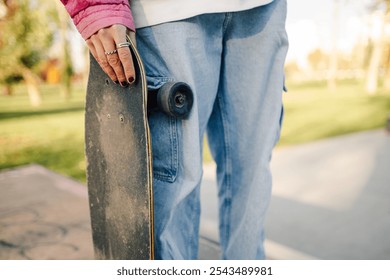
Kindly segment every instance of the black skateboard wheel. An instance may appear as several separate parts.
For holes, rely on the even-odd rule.
[[[168,115],[179,118],[187,118],[192,108],[193,102],[193,94],[191,88],[186,83],[182,82],[167,82],[158,90],[157,97],[157,104],[158,108]]]

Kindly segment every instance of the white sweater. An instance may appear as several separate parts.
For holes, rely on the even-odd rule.
[[[180,20],[202,14],[221,12],[230,12],[246,10],[272,2],[274,0],[131,0],[131,8],[132,10],[136,28],[144,27],[158,24],[173,21]]]

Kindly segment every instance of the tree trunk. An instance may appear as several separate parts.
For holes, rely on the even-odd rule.
[[[4,86],[4,90],[3,92],[5,96],[12,96],[13,94],[13,88],[11,84],[5,84]]]
[[[67,41],[68,23],[69,18],[68,16],[63,8],[63,6],[58,2],[56,6],[58,14],[59,20],[60,33],[60,37],[62,44],[61,57],[60,61],[61,77],[61,88],[60,92],[62,99],[69,100],[71,96],[71,84],[72,68],[72,64],[70,50],[70,44],[68,40]]]
[[[390,46],[387,46],[387,58],[385,66],[386,66],[385,68],[384,83],[383,85],[385,90],[388,91],[390,90]]]
[[[70,46],[69,42],[66,38],[66,32],[67,31],[62,28],[61,34],[63,45],[63,50],[61,62],[61,95],[63,99],[68,100],[71,98],[71,87],[72,65],[70,54]]]
[[[373,51],[371,57],[369,64],[367,75],[366,85],[365,88],[367,93],[371,95],[376,93],[378,89],[379,77],[379,72],[383,50],[384,44],[384,31],[386,17],[383,14],[381,17],[381,30],[379,36],[374,41]]]
[[[386,73],[384,77],[384,82],[383,86],[386,91],[389,92],[390,90],[390,69],[387,69]]]
[[[339,22],[339,4],[340,6],[339,0],[334,0],[333,20],[332,33],[332,51],[330,55],[329,71],[328,78],[328,87],[329,91],[334,92],[336,89],[337,84],[336,83],[337,79],[338,61],[338,30],[340,29]]]
[[[27,69],[23,69],[22,73],[24,81],[25,81],[31,105],[34,107],[37,107],[41,105],[42,101],[42,100],[38,85],[39,85],[38,78],[31,70]]]
[[[379,70],[381,59],[382,47],[380,42],[376,42],[374,46],[373,52],[371,57],[369,66],[367,74],[366,86],[366,90],[368,94],[374,94],[378,91]]]

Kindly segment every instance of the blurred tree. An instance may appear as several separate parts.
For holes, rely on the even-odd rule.
[[[325,70],[328,68],[329,56],[328,54],[324,53],[324,51],[318,48],[309,53],[307,58],[310,65],[312,69],[316,71],[321,70]]]
[[[285,67],[285,74],[289,79],[300,72],[300,69],[296,61],[294,60],[292,61],[290,61],[286,62]]]
[[[333,15],[332,20],[333,18],[332,27],[332,50],[329,59],[330,59],[329,63],[328,84],[328,89],[333,92],[335,91],[336,87],[337,74],[338,66],[338,47],[337,49],[338,41],[338,35],[340,27],[339,25],[340,23],[339,16],[340,4],[342,0],[334,0],[333,3]]]
[[[13,83],[21,78],[25,81],[27,88],[31,104],[38,107],[41,103],[41,97],[38,85],[39,84],[38,67],[40,63],[46,54],[52,38],[48,25],[46,14],[46,6],[42,4],[39,0],[30,1],[26,0],[0,0],[3,11],[3,15],[0,19],[0,28],[1,32],[0,41],[0,83],[5,84],[8,92],[10,94],[10,88]]]
[[[387,43],[387,48],[385,54],[384,69],[385,67],[384,84],[384,88],[389,91],[390,91],[390,42]]]
[[[379,77],[381,64],[383,63],[383,54],[385,47],[386,42],[385,33],[385,26],[389,23],[390,11],[390,0],[376,0],[370,4],[369,9],[374,16],[380,19],[380,32],[377,37],[373,39],[373,47],[368,68],[367,73],[366,87],[366,91],[370,94],[375,94],[378,89]]]
[[[55,15],[56,22],[59,28],[60,42],[62,47],[60,55],[61,79],[61,85],[62,83],[61,91],[61,95],[64,99],[69,100],[71,93],[71,78],[73,74],[73,68],[71,58],[70,49],[70,43],[68,38],[69,32],[71,29],[71,25],[70,18],[60,1],[55,1],[56,9],[56,17]],[[47,1],[53,1],[49,0]]]

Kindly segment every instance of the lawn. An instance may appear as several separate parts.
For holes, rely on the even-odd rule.
[[[85,171],[84,148],[83,138],[84,136],[84,91],[81,86],[75,87],[70,100],[65,102],[60,96],[58,86],[42,86],[43,100],[43,105],[38,108],[33,108],[29,105],[29,101],[25,92],[25,88],[22,86],[16,88],[14,96],[0,96],[0,169],[8,168],[31,163],[38,163],[50,169],[69,176],[81,181],[85,181]]]
[[[37,109],[30,107],[24,86],[16,87],[14,96],[0,96],[0,170],[30,163],[38,163],[52,170],[85,182],[84,135],[84,100],[85,94],[82,86],[75,86],[70,101],[61,100],[58,86],[42,85],[43,105]],[[291,145],[358,131],[373,129],[383,127],[387,117],[390,113],[390,93],[380,92],[374,96],[369,96],[363,92],[363,88],[360,83],[352,82],[343,82],[335,93],[328,93],[325,84],[317,83],[295,84],[289,85],[289,92],[284,94],[285,114],[281,140],[279,145]],[[210,161],[210,157],[206,152],[205,159]]]
[[[285,112],[282,133],[279,145],[296,144],[354,132],[368,130],[383,127],[385,126],[387,117],[390,116],[390,92],[381,91],[376,94],[371,96],[364,92],[363,84],[355,81],[346,81],[339,84],[336,92],[329,92],[325,83],[311,83],[289,86],[289,92],[284,95]]]

